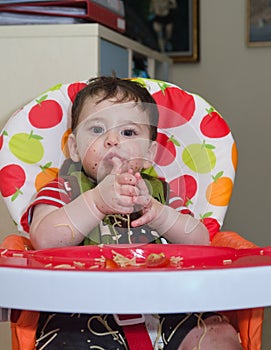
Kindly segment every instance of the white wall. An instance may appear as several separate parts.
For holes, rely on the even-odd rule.
[[[246,0],[202,0],[200,12],[200,36],[201,56],[200,63],[175,65],[173,75],[175,83],[179,84],[186,89],[201,95],[216,107],[229,123],[236,139],[239,152],[239,164],[233,196],[223,228],[236,231],[248,239],[260,245],[271,245],[270,214],[271,182],[271,162],[270,158],[271,142],[270,134],[271,128],[271,114],[270,110],[271,96],[270,84],[271,78],[271,47],[256,48],[252,47],[248,48],[246,44]]]

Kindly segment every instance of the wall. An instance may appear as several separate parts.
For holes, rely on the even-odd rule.
[[[10,327],[8,322],[3,322],[1,323],[0,324],[0,340],[1,350],[10,350],[11,348],[11,342]]]
[[[205,0],[201,2],[200,33],[201,56],[200,63],[174,65],[173,80],[189,91],[198,93],[215,106],[229,123],[236,139],[239,151],[239,166],[232,200],[223,228],[236,231],[259,245],[271,245],[270,218],[269,204],[271,196],[270,176],[271,170],[270,151],[271,147],[270,90],[271,72],[270,68],[271,54],[271,47],[255,48],[246,46],[246,0]]]

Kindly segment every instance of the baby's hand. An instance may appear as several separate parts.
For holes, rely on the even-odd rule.
[[[135,186],[138,180],[131,170],[121,172],[122,163],[120,159],[115,156],[112,160],[113,166],[111,173],[102,180],[94,190],[95,197],[94,199],[97,207],[104,215],[111,214],[131,214],[134,210],[134,203],[133,198],[139,196],[139,189]]]
[[[152,221],[157,218],[163,207],[163,205],[153,198],[149,192],[149,190],[145,182],[139,173],[136,173],[135,176],[137,180],[137,184],[136,185],[139,191],[138,195],[134,197],[134,203],[136,207],[137,208],[142,211],[143,215],[139,218],[135,220],[131,223],[133,227],[135,227],[150,223]]]

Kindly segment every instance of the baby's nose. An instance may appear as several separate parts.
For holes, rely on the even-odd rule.
[[[105,141],[105,146],[108,147],[113,147],[118,145],[119,143],[119,138],[117,134],[118,133],[108,133],[108,134]]]

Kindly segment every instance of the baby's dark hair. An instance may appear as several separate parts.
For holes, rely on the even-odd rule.
[[[100,97],[96,100],[96,104],[112,98],[115,99],[114,103],[123,103],[133,101],[139,104],[140,108],[148,114],[150,127],[150,139],[155,140],[157,136],[157,128],[159,115],[156,103],[152,96],[148,91],[141,83],[131,80],[114,77],[107,77],[104,76],[95,78],[89,80],[87,86],[80,91],[79,92],[76,97],[72,107],[72,130],[74,131],[77,127],[79,118],[83,107],[86,100],[91,97]]]

